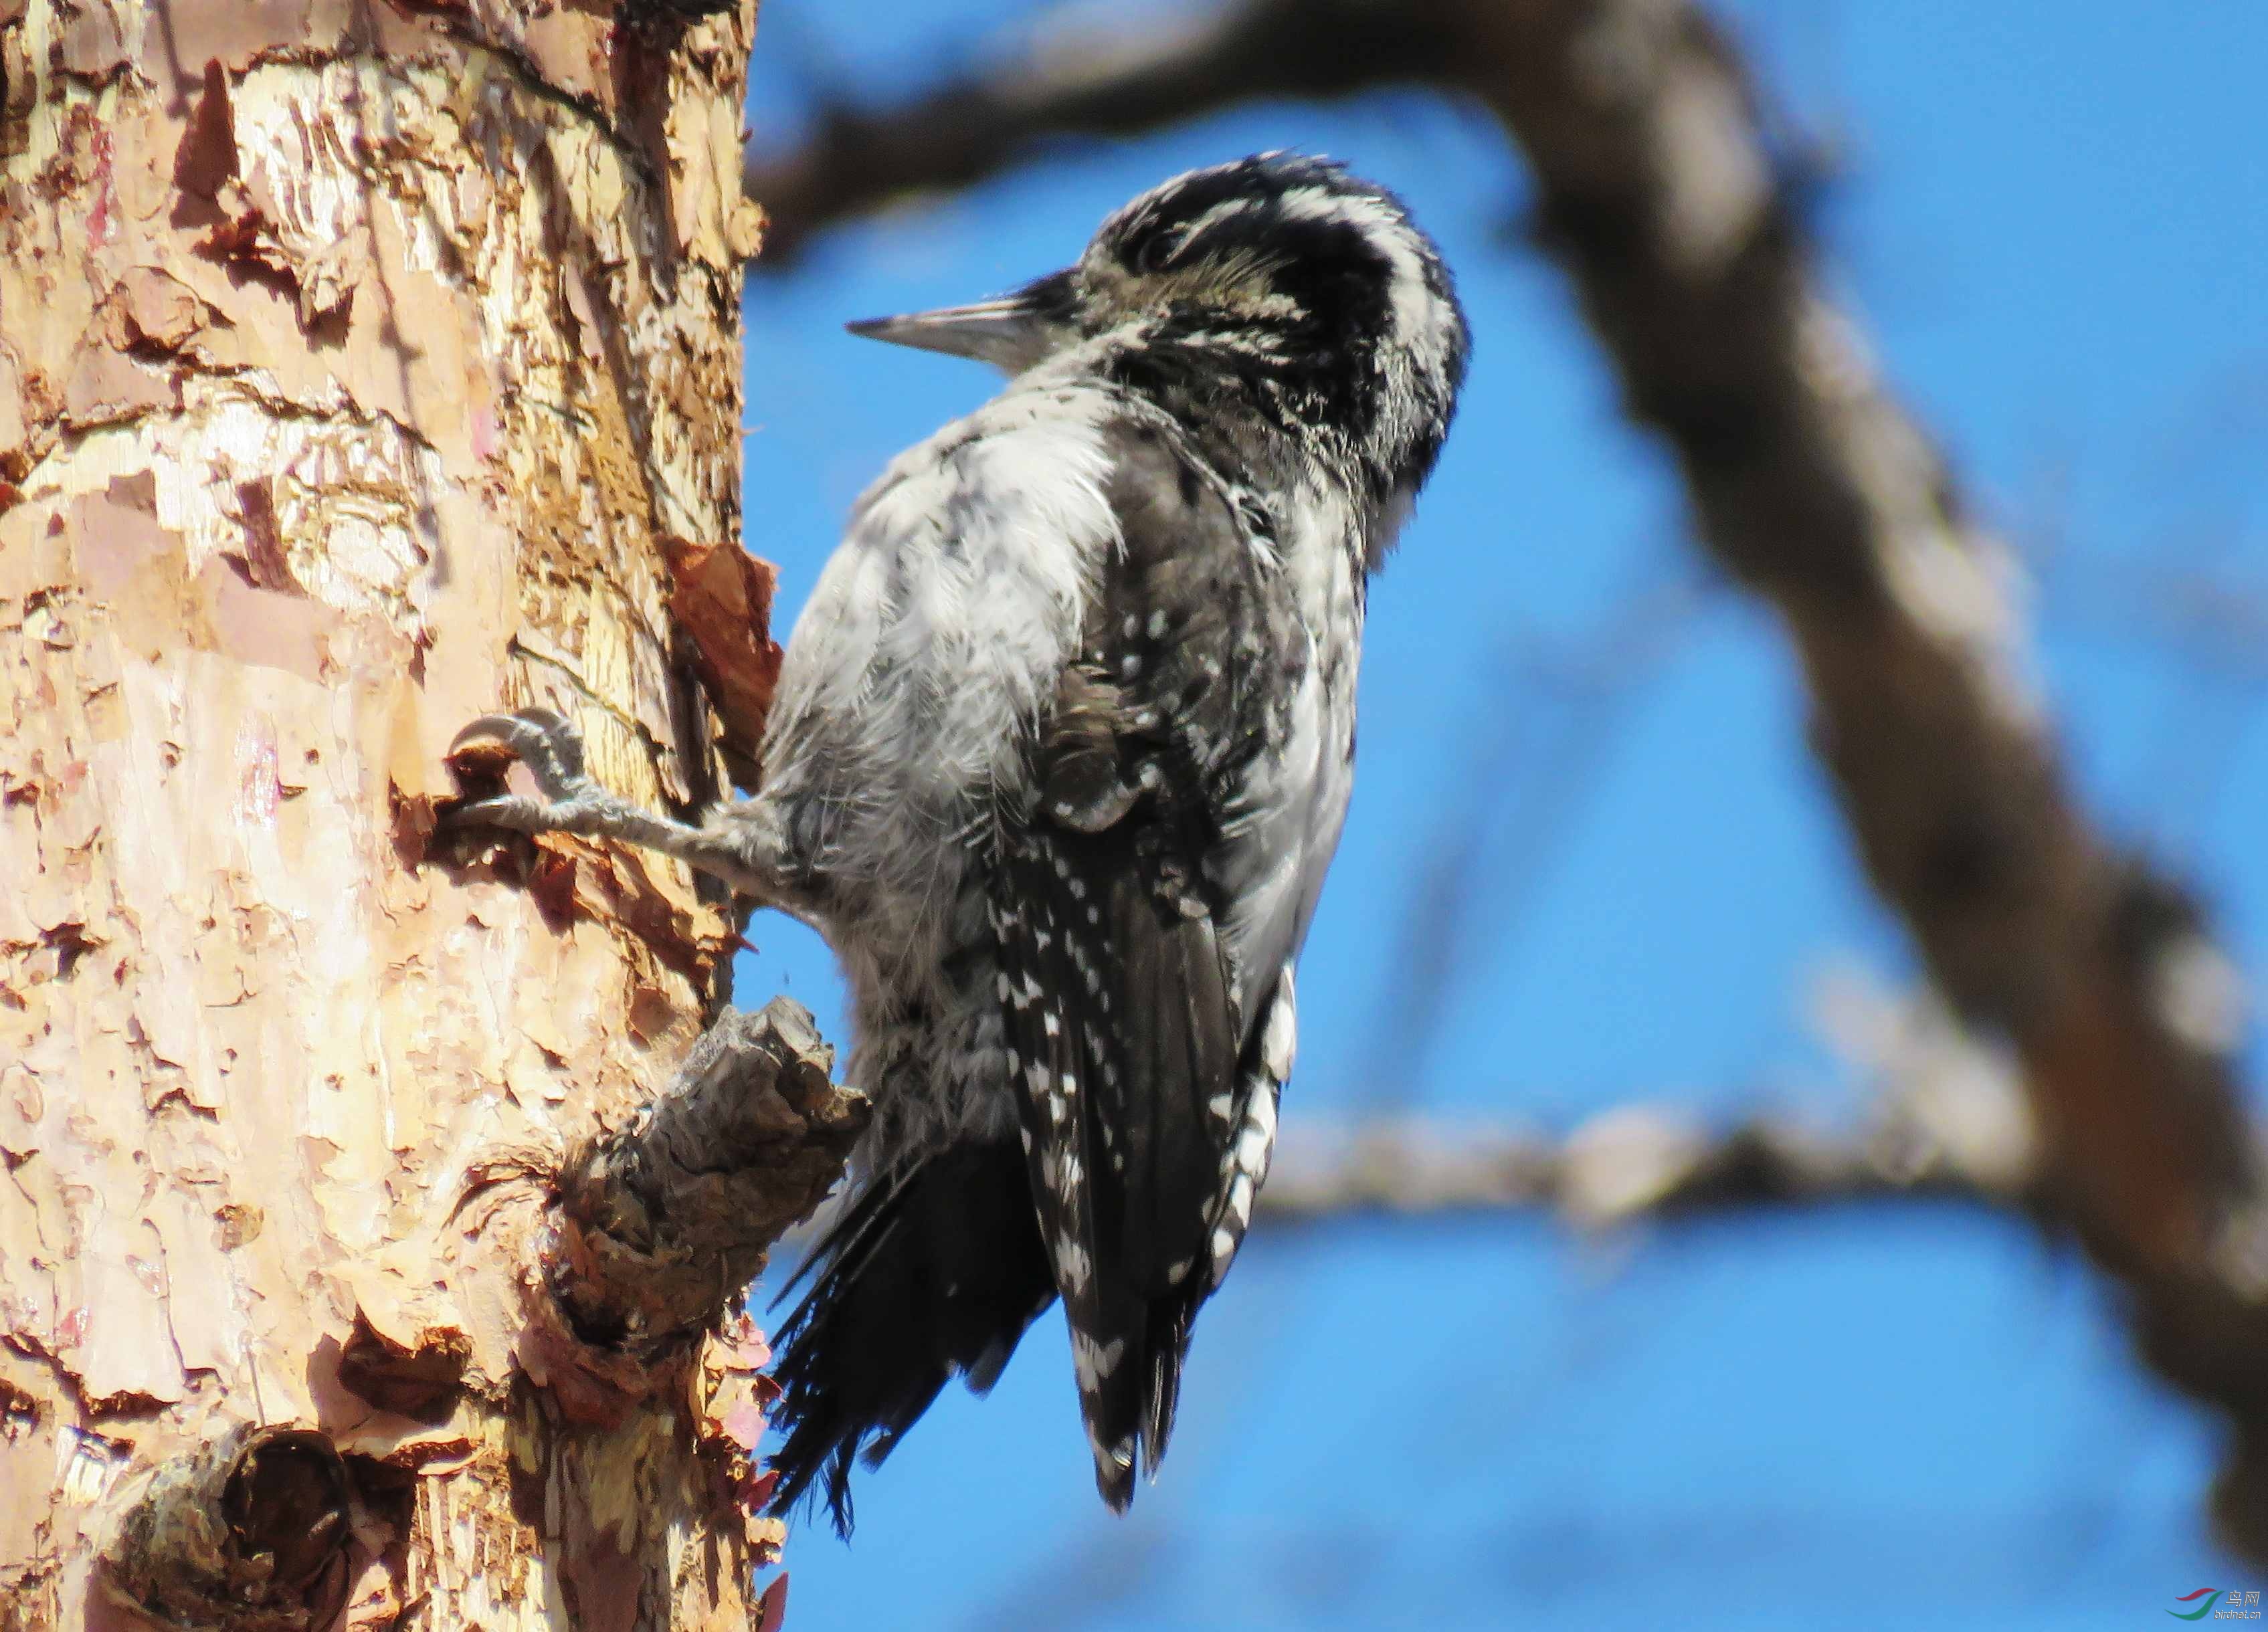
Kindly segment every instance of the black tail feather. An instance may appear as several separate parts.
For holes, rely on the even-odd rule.
[[[837,1533],[847,1537],[853,1523],[849,1480],[857,1459],[878,1466],[957,1372],[979,1393],[990,1386],[1025,1330],[1055,1296],[1020,1152],[1014,1143],[957,1146],[867,1185],[814,1253],[818,1270],[809,1290],[778,1333],[776,1377],[784,1390],[779,1413],[789,1431],[771,1463],[780,1474],[772,1510],[784,1514],[820,1484]]]

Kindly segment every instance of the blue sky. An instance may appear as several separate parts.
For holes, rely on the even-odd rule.
[[[1124,1522],[1094,1501],[1058,1320],[1037,1327],[990,1400],[949,1395],[860,1492],[857,1545],[799,1534],[789,1555],[797,1625],[1120,1628],[1613,1624],[2062,1627],[2144,1625],[2197,1585],[2268,1585],[2211,1549],[2199,1519],[2216,1430],[2134,1370],[2107,1296],[2080,1263],[2008,1223],[1920,1209],[1727,1221],[1586,1242],[1541,1222],[1372,1223],[1256,1237],[1200,1324],[1174,1455]],[[1355,809],[1301,971],[1303,1040],[1287,1123],[1400,1110],[1564,1127],[1624,1099],[1672,1100],[1719,1118],[1764,1104],[1847,1115],[1857,1087],[1808,1018],[1821,969],[1853,964],[1901,983],[1911,958],[1862,886],[1803,745],[1801,696],[1771,621],[1698,567],[1663,462],[1626,428],[1557,274],[1519,244],[1526,182],[1492,122],[1428,98],[1395,94],[1332,107],[1263,105],[1131,143],[1066,149],[953,201],[931,201],[827,237],[792,275],[750,281],[747,536],[780,567],[782,625],[801,604],[855,495],[889,456],[997,387],[977,366],[849,339],[843,320],[991,293],[1068,261],[1107,210],[1175,170],[1270,146],[1329,152],[1402,191],[1456,267],[1479,342],[1462,419],[1403,548],[1373,589]],[[2256,987],[2268,938],[2264,607],[2268,606],[2268,14],[2255,7],[1750,2],[1730,9],[1794,117],[1832,136],[1846,166],[1820,219],[1839,288],[1983,509],[2035,563],[2038,652],[2075,779],[2105,821],[2202,885]],[[784,138],[818,83],[888,95],[949,70],[1010,8],[995,0],[770,1],[757,40],[751,122]],[[790,990],[840,1032],[839,989],[823,947],[769,918],[738,971],[742,1002]],[[1485,855],[1453,924],[1413,923],[1413,901],[1468,827]],[[1449,949],[1440,978],[1395,978],[1424,945]]]

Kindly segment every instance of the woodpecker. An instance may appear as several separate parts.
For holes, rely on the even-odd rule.
[[[688,824],[636,808],[588,777],[574,727],[549,712],[488,717],[466,730],[514,752],[541,791],[472,801],[454,821],[611,837],[675,856],[820,930],[845,967],[855,1032],[846,1076],[875,1103],[845,1205],[801,1274],[809,1287],[781,1331],[781,1508],[819,1489],[847,1534],[853,1462],[879,1465],[952,1377],[987,1391],[1032,1321],[1060,1296],[1100,1493],[1117,1511],[1167,1452],[1193,1319],[1234,1261],[1268,1167],[1296,1036],[1294,966],[1348,807],[1367,578],[1386,558],[1447,432],[1467,363],[1469,332],[1441,256],[1393,195],[1317,158],[1271,152],[1174,177],[1108,217],[1076,263],[988,302],[850,324],[852,333],[990,363],[1012,377],[1002,394],[897,458],[861,498],[792,633],[764,739],[760,790]]]

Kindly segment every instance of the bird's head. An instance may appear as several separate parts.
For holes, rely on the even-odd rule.
[[[1176,176],[1108,216],[1077,262],[996,300],[851,324],[854,334],[988,361],[1013,375],[1095,339],[1110,339],[1108,367],[1130,381],[1204,395],[1211,386],[1248,387],[1256,407],[1355,465],[1379,497],[1413,490],[1429,471],[1448,425],[1469,355],[1468,328],[1440,254],[1393,195],[1321,158],[1272,152]]]

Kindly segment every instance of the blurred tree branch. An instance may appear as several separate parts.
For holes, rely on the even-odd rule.
[[[2040,1203],[2039,1143],[2013,1055],[1964,1028],[1928,989],[1896,994],[1855,967],[1824,971],[1811,1006],[1824,1042],[1873,1085],[1859,1124],[1839,1128],[1797,1115],[1763,1111],[1714,1128],[1675,1102],[1624,1103],[1590,1117],[1564,1136],[1505,1124],[1438,1121],[1401,1112],[1329,1129],[1307,1120],[1290,1122],[1259,1209],[1274,1222],[1306,1223],[1355,1213],[1419,1214],[1547,1210],[1580,1230],[1749,1208],[1846,1205],[1880,1201],[1943,1200],[2027,1211]]]
[[[1956,1200],[2003,1208],[2029,1199],[2030,1171],[2000,1165],[1992,1150],[1944,1145],[1895,1121],[1843,1135],[1791,1120],[1756,1116],[1720,1130],[1705,1129],[1673,1105],[1623,1106],[1589,1120],[1563,1140],[1520,1130],[1410,1120],[1375,1121],[1292,1143],[1259,1198],[1259,1210],[1272,1224],[1311,1223],[1349,1215],[1548,1211],[1581,1229],[1603,1229],[1652,1218],[1764,1207],[1845,1205],[1889,1200]]]
[[[1375,0],[1260,0],[1173,26],[1154,17],[1138,30],[1100,32],[1091,26],[1039,26],[1025,48],[990,75],[950,85],[903,106],[865,111],[838,105],[823,107],[810,141],[792,152],[766,160],[751,154],[743,180],[768,217],[762,265],[770,273],[792,264],[814,232],[918,192],[966,187],[1026,157],[1051,136],[1127,136],[1251,98],[1341,96],[1393,81],[1435,78],[1447,40],[1427,26],[1437,0],[1404,6]]]
[[[2184,889],[2101,833],[2071,797],[2051,735],[2024,677],[2014,563],[1967,510],[1933,440],[1889,396],[1860,339],[1822,289],[1788,157],[1771,138],[1754,85],[1728,35],[1686,0],[1244,0],[1179,31],[1046,40],[1019,62],[895,108],[830,112],[799,152],[753,165],[748,185],[773,215],[765,265],[777,269],[814,230],[914,190],[966,185],[1064,134],[1128,134],[1262,96],[1336,97],[1388,84],[1419,84],[1479,100],[1523,152],[1535,183],[1539,240],[1566,273],[1636,422],[1659,436],[1677,463],[1709,555],[1779,614],[1806,672],[1815,744],[1874,887],[1905,923],[1933,981],[1964,1018],[2014,1049],[2040,1136],[2036,1195],[2126,1290],[2146,1357],[2176,1385],[2227,1411],[2239,1430],[2215,1500],[2226,1533],[2256,1557],[2268,1557],[2268,1362],[2260,1169],[2232,1063],[2241,1029],[2241,981]]]

